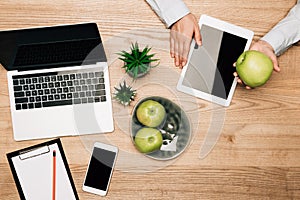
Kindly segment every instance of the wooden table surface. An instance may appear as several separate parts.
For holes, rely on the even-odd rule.
[[[190,97],[186,98],[194,105],[192,112],[196,117],[191,120],[194,128],[193,137],[191,143],[184,153],[174,160],[159,167],[155,166],[147,173],[139,172],[141,169],[130,156],[118,164],[114,172],[108,194],[104,199],[288,199],[300,199],[300,51],[299,47],[295,46],[279,57],[280,73],[274,73],[269,82],[263,87],[248,91],[241,87],[237,87],[230,107],[226,108],[217,107],[208,102]],[[157,33],[161,32],[162,38],[168,38],[168,32],[145,1],[137,0],[118,1],[104,0],[92,0],[88,1],[70,0],[61,1],[57,0],[48,1],[26,0],[22,1],[12,0],[1,0],[0,5],[0,30],[78,23],[92,21],[97,23],[103,40],[111,46],[115,38],[126,38],[126,34],[139,29],[146,30],[139,33],[146,38],[150,38]],[[262,1],[258,0],[246,1],[229,0],[225,1],[201,0],[184,0],[192,12],[198,17],[202,14],[207,14],[255,31],[255,40],[261,37],[288,13],[289,9],[295,4],[296,0],[282,0]],[[13,137],[6,73],[4,68],[0,66],[0,199],[13,200],[18,199],[18,194],[6,157],[6,153],[45,141],[48,139],[16,142]],[[88,149],[88,138],[75,136],[61,138],[65,152],[80,199],[101,199],[101,197],[84,192],[81,189],[90,153]],[[145,82],[161,77],[169,77],[174,73],[176,77],[181,71],[174,67],[167,49],[157,53],[161,60],[162,68],[158,67],[151,71],[151,76],[144,78]],[[119,118],[115,115],[115,131],[104,137],[118,146],[124,152],[135,152],[134,148]],[[200,148],[206,146],[210,141],[204,144],[205,136],[210,130],[209,125],[214,124],[216,120],[220,120],[221,126],[220,136],[215,146],[204,158],[200,158]],[[150,87],[143,90],[148,95],[160,93],[166,96],[180,98],[181,94],[172,92],[177,80],[169,83],[171,88],[170,94],[163,92],[168,89],[163,87],[156,89]],[[110,73],[112,89],[124,75],[122,69],[115,67],[110,67]],[[223,116],[219,118],[211,117],[214,111],[223,112]],[[125,170],[124,164],[126,160],[133,163],[130,169]],[[119,107],[114,103],[114,112],[117,116]],[[138,94],[137,100],[145,94]],[[135,103],[128,108],[129,112]],[[116,65],[117,61],[109,64]],[[121,160],[123,155],[118,155]]]

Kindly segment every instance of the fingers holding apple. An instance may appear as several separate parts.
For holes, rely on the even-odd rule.
[[[269,57],[272,60],[273,64],[273,68],[276,72],[280,72],[279,64],[278,63],[277,56],[275,54],[273,47],[267,42],[262,40],[258,40],[258,41],[252,43],[250,50],[254,50],[259,51],[263,53]]]
[[[272,73],[273,69],[273,63],[271,59],[269,57],[262,53],[258,51],[254,50],[248,50],[250,51],[246,51],[240,55],[235,64],[237,73],[233,74],[236,76],[240,76],[239,77],[238,83],[243,83],[245,84],[247,89],[249,89],[261,86],[265,84],[269,79]]]
[[[249,90],[252,89],[252,88],[244,84],[243,82],[239,77],[237,72],[234,72],[233,74],[236,78],[237,76],[237,83],[241,85],[245,86],[245,88]],[[234,63],[234,67],[237,67],[235,65]]]

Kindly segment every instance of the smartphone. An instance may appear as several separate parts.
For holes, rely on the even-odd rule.
[[[118,148],[114,146],[102,143],[96,142],[93,147],[93,149],[92,153],[86,173],[85,178],[83,185],[83,190],[87,192],[93,193],[98,195],[105,196],[107,193],[111,178],[118,152]]]

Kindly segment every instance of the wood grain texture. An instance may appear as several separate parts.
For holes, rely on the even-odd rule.
[[[178,100],[186,102],[186,109],[194,116],[191,120],[194,131],[191,144],[181,156],[170,163],[166,166],[148,173],[133,173],[139,170],[140,166],[134,166],[131,172],[123,172],[122,167],[122,162],[118,163],[113,175],[108,195],[103,199],[300,199],[300,66],[300,46],[291,47],[286,53],[279,57],[280,73],[273,73],[271,79],[265,86],[249,91],[241,87],[237,87],[231,106],[225,109],[213,105],[208,102],[178,93],[174,93],[180,70],[174,67],[168,52],[168,32],[160,21],[145,1],[137,0],[120,1],[102,0],[78,1],[80,0],[50,1],[26,0],[22,1],[12,0],[1,0],[0,5],[0,30],[78,23],[92,21],[97,23],[108,52],[110,66],[111,87],[116,86],[124,74],[115,58],[115,50],[123,46],[112,42],[117,39],[127,42],[137,38],[141,41],[158,41],[154,49],[161,59],[161,66],[151,71],[151,76],[145,77],[144,82],[152,82],[157,81],[163,85],[168,83],[169,88],[154,86],[152,90],[138,94],[138,99],[145,95],[153,93],[167,94],[174,101]],[[296,1],[284,0],[261,1],[257,0],[248,1],[232,0],[225,1],[203,0],[185,0],[186,4],[197,17],[204,13],[250,29],[255,32],[255,39],[259,39],[281,19],[285,16]],[[0,199],[14,200],[19,198],[6,158],[6,153],[45,141],[41,140],[14,142],[13,137],[6,73],[4,68],[0,66]],[[86,143],[88,138],[78,137],[62,137],[62,142],[77,190],[81,199],[99,199],[98,196],[83,192],[81,188],[90,153]],[[124,132],[128,127],[119,121],[122,117],[118,107],[114,105],[116,128],[115,132],[105,137],[125,151],[132,153],[136,152],[129,138]],[[219,139],[211,152],[203,159],[199,159],[199,152],[212,121],[220,120],[223,125]],[[218,113],[225,111],[225,116],[217,119],[212,116],[214,112]],[[136,162],[136,160],[128,158],[128,162]],[[129,112],[133,108],[134,104],[128,108]],[[166,78],[172,75],[173,79]]]

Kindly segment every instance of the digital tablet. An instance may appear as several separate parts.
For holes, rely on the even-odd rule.
[[[183,68],[177,86],[178,90],[223,106],[229,106],[237,83],[237,78],[232,75],[235,71],[233,64],[244,51],[249,49],[254,33],[251,31],[246,29],[203,14],[200,18],[199,23],[202,39],[202,45],[198,46],[193,39],[192,41],[187,64]]]

